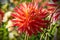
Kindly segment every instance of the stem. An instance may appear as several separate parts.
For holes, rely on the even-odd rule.
[[[25,35],[25,39],[23,40],[28,40],[29,37],[26,33]]]
[[[57,35],[57,40],[60,40],[60,26],[58,26],[57,30],[57,34],[56,37]]]
[[[45,33],[43,33],[40,38],[40,40],[42,40],[42,38],[44,34]]]
[[[27,40],[28,40],[29,37],[27,35]]]
[[[46,35],[45,40],[49,40],[48,34],[46,32]]]
[[[28,39],[27,38],[26,33],[25,35],[25,39],[24,40]]]

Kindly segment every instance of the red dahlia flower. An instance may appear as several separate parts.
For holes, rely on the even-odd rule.
[[[43,7],[38,8],[38,6],[35,2],[35,4],[31,3],[26,4],[28,3],[22,3],[24,4],[20,4],[18,8],[17,6],[14,10],[16,12],[12,13],[12,18],[13,16],[12,22],[14,22],[14,26],[17,26],[18,27],[18,31],[28,33],[29,35],[36,34],[39,32],[42,32],[41,28],[47,28],[47,23],[49,23],[49,21],[48,20],[44,20],[44,19],[47,15],[47,10],[42,8]]]

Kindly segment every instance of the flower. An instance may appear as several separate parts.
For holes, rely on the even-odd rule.
[[[59,8],[53,16],[53,21],[55,21],[55,22],[60,20],[60,10]]]
[[[13,26],[13,22],[10,20],[9,20],[6,26],[6,28],[12,27]]]
[[[2,10],[0,10],[0,25],[2,22],[4,14]]]
[[[56,10],[56,11],[53,16],[52,18],[53,24],[58,23],[56,24],[60,25],[60,9]]]
[[[44,20],[45,18],[46,16],[47,18],[47,10],[45,9],[43,9],[43,7],[38,8],[38,4],[34,3],[36,4],[30,3],[23,3],[19,5],[19,7],[16,6],[14,9],[14,13],[13,11],[12,16],[13,17],[12,22],[14,22],[14,26],[17,26],[18,28],[19,33],[20,32],[24,32],[28,34],[28,35],[37,34],[38,32],[42,32],[42,29],[40,28],[47,28],[47,23],[49,23],[49,21],[48,20]]]
[[[12,39],[14,38],[14,34],[12,33],[13,32],[9,33],[9,38]]]
[[[6,26],[6,27],[8,30],[9,31],[13,31],[14,29],[15,28],[11,26],[13,26],[13,22],[10,20],[9,20]]]
[[[14,39],[16,37],[14,36],[19,36],[19,35],[15,29],[14,31],[10,32],[9,33],[9,37],[10,39]]]
[[[3,18],[4,14],[2,10],[1,11],[0,9],[0,14]]]
[[[9,11],[5,13],[3,18],[3,22],[6,22],[11,15],[11,13],[13,12]]]

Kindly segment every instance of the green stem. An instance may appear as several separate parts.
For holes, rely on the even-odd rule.
[[[28,40],[29,37],[27,35],[27,40]]]
[[[44,33],[43,33],[40,38],[40,40],[42,40]]]
[[[26,40],[26,36],[27,37],[25,33],[25,39],[23,40]]]
[[[25,35],[25,39],[23,40],[28,40],[29,38],[29,37],[26,33]]]
[[[49,40],[48,34],[46,32],[46,35],[45,40]]]
[[[58,26],[57,31],[57,35],[56,33],[57,39],[58,40],[60,40],[60,26]]]

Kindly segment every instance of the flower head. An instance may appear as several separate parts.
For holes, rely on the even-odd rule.
[[[49,21],[48,20],[44,20],[45,18],[46,16],[47,18],[47,10],[45,9],[43,9],[43,7],[38,8],[38,4],[34,3],[36,4],[30,3],[23,3],[18,6],[20,7],[15,7],[14,12],[12,14],[12,18],[13,16],[12,22],[14,22],[14,26],[18,26],[18,31],[23,32],[24,32],[30,35],[35,34],[39,33],[37,32],[42,32],[41,28],[47,28],[47,23],[49,23]]]

